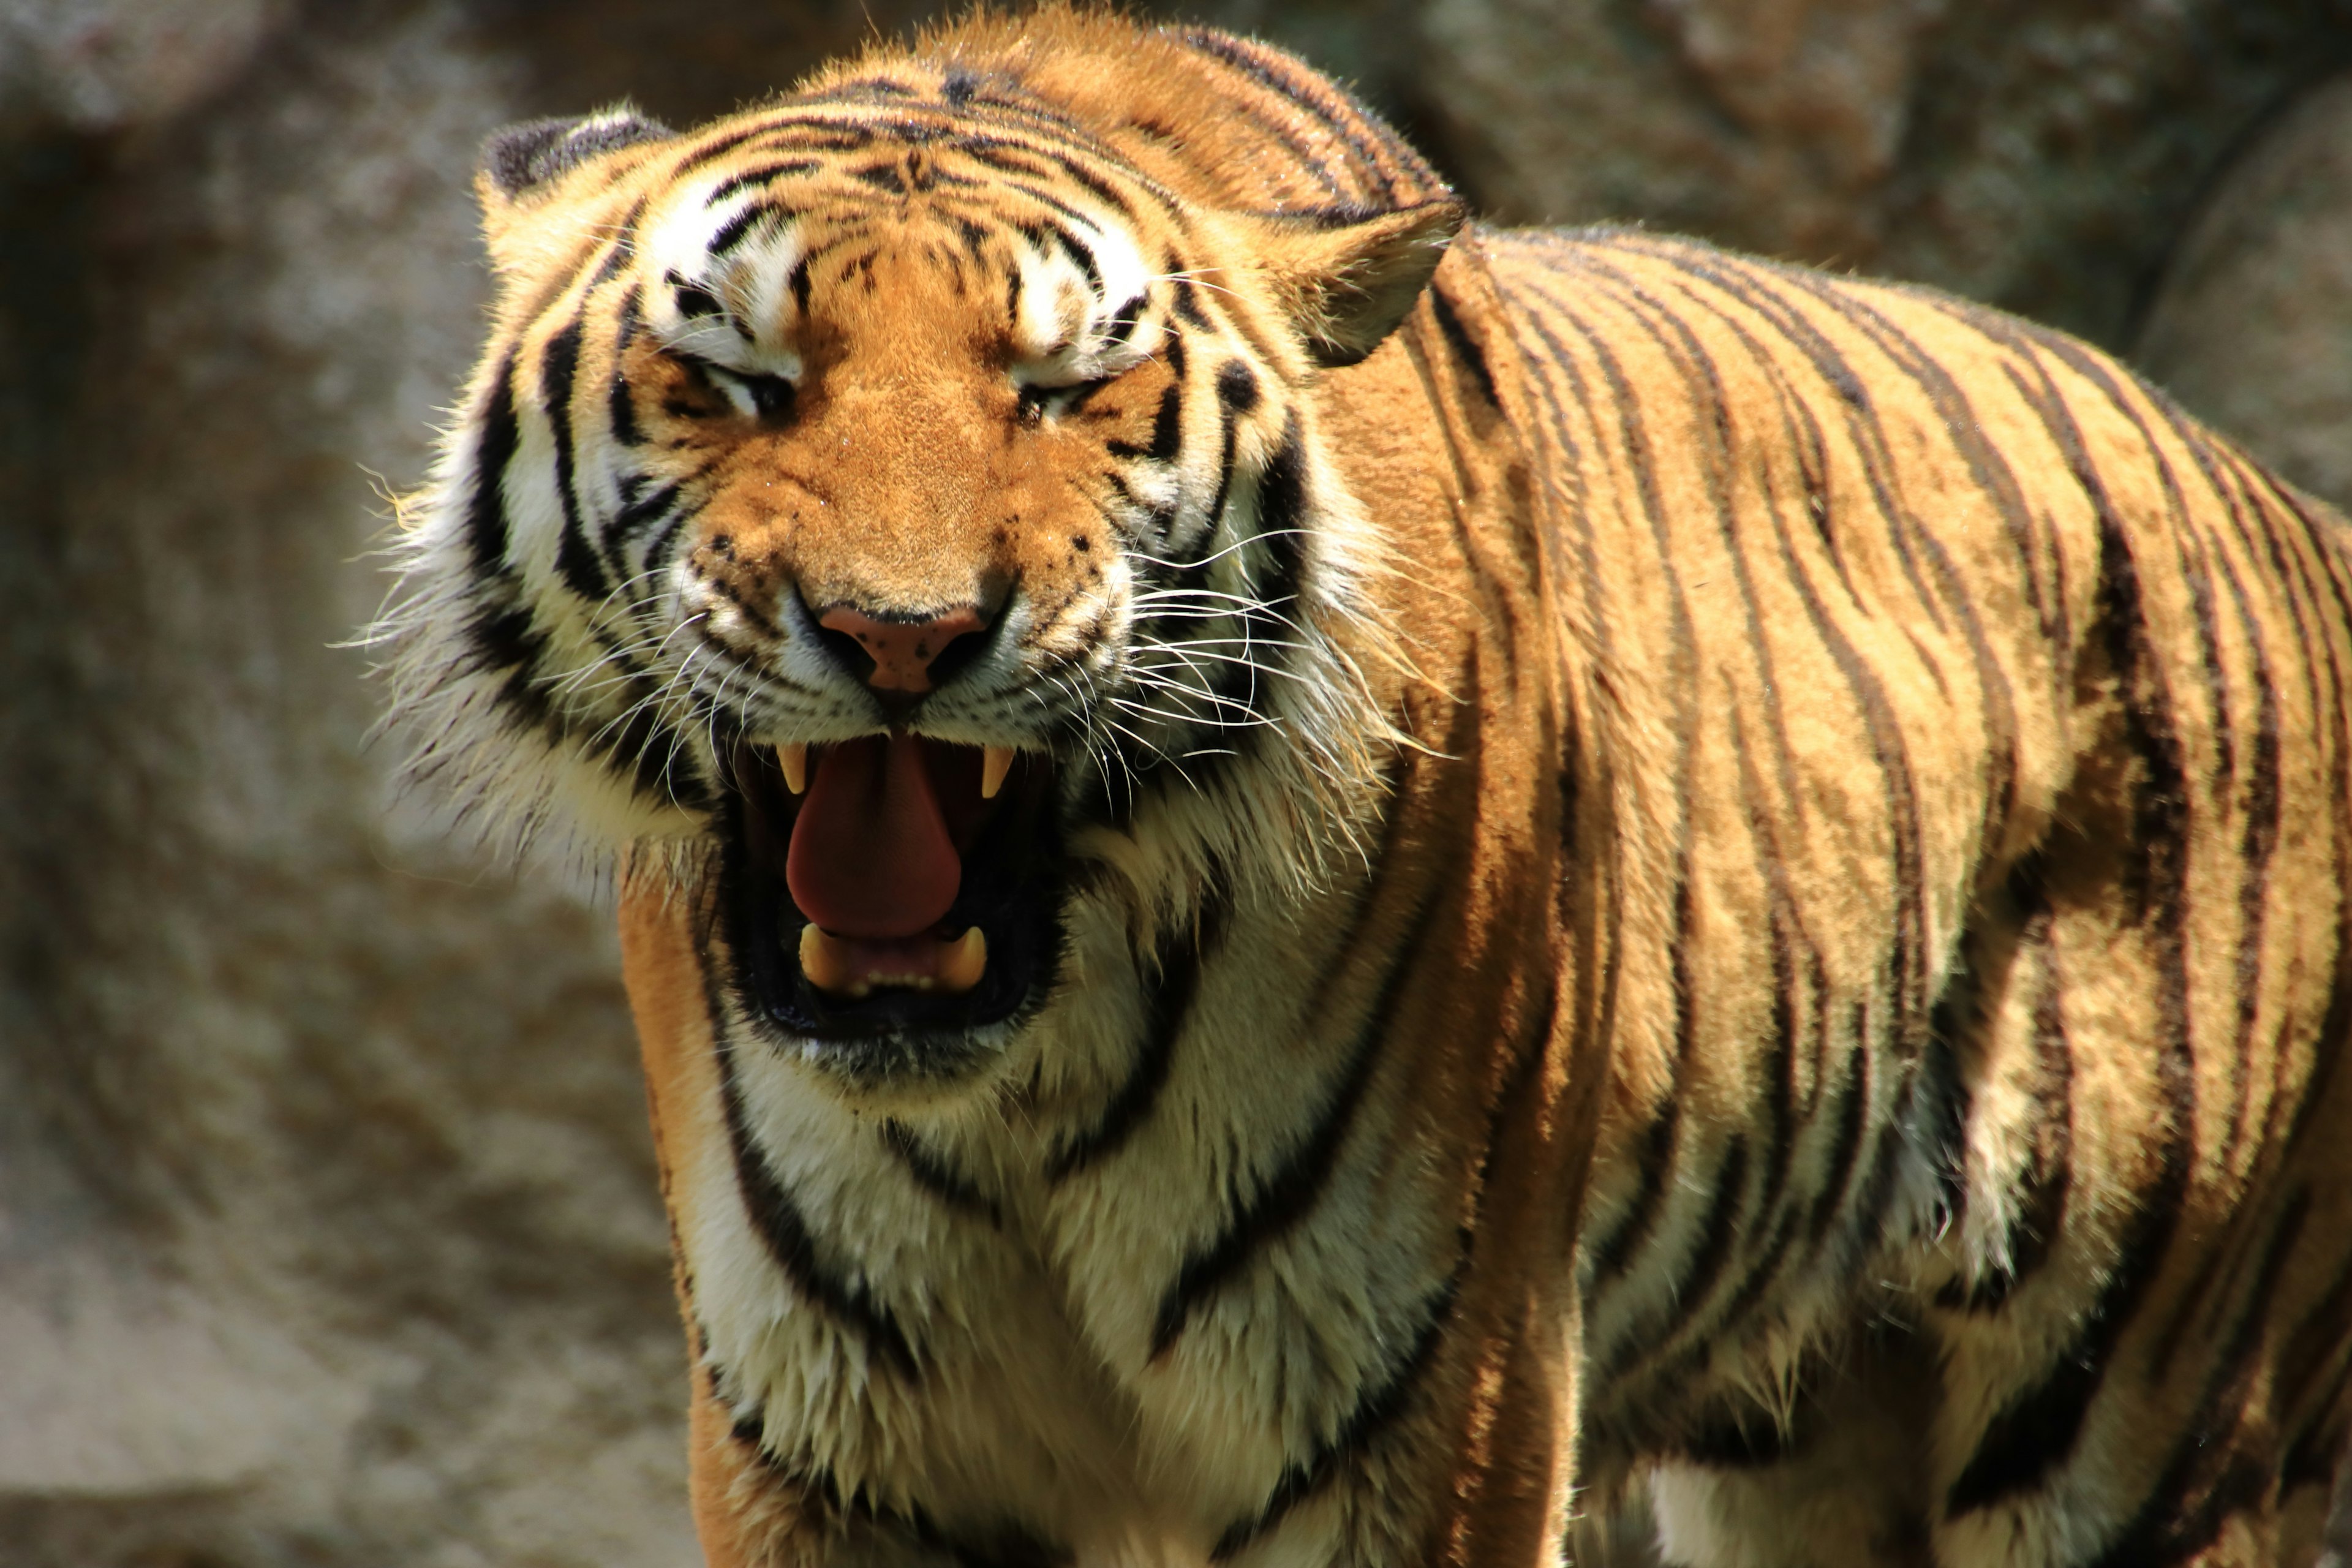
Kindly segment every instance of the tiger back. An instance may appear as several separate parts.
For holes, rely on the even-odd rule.
[[[1578,1548],[1581,1519],[1645,1490],[1665,1559],[1687,1564],[2305,1563],[2315,1554],[2352,1380],[2352,1088],[2334,1070],[2352,1023],[2352,601],[2342,526],[2087,346],[1941,295],[1785,268],[1640,232],[1481,230],[1395,133],[1296,60],[1249,40],[1051,8],[967,21],[830,68],[776,100],[683,135],[625,110],[506,132],[480,181],[501,299],[488,351],[405,540],[392,683],[426,775],[498,824],[612,856],[690,1352],[695,1515],[713,1563],[1545,1564]]]

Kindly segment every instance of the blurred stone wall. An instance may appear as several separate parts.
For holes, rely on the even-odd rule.
[[[518,876],[472,859],[392,786],[352,633],[375,606],[382,491],[422,478],[430,428],[475,350],[485,289],[467,185],[476,145],[498,123],[629,96],[677,124],[725,110],[926,7],[901,0],[0,0],[0,1568],[688,1563],[677,1416],[685,1385],[638,1084],[605,911],[555,871]],[[2130,353],[2308,486],[2352,501],[2352,0],[1223,0],[1191,14],[1276,36],[1349,77],[1417,134],[1486,211],[1514,221],[1636,219],[1799,258],[1925,279],[2048,319]]]

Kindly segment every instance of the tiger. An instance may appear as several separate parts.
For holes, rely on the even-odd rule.
[[[713,1565],[1549,1566],[1641,1525],[1672,1564],[2215,1565],[2312,1562],[2352,1413],[2352,565],[2343,522],[2084,342],[1931,289],[1808,270],[1634,227],[1490,228],[1398,133],[1294,56],[1242,36],[1051,4],[965,16],[824,67],[782,95],[682,134],[627,105],[500,132],[477,177],[497,296],[486,351],[398,534],[395,599],[378,628],[415,777],[499,836],[565,844],[612,877],[688,1346],[690,1507]]]

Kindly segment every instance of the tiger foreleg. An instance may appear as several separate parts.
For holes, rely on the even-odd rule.
[[[1930,1563],[1924,1416],[1936,1405],[1937,1380],[1933,1349],[1906,1330],[1885,1330],[1859,1337],[1808,1392],[1795,1423],[1782,1432],[1765,1415],[1737,1452],[1685,1453],[1652,1472],[1651,1491],[1662,1559],[1676,1568],[1927,1568]]]

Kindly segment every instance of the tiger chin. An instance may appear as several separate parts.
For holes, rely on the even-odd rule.
[[[2346,1436],[2352,1369],[2352,574],[2342,524],[2084,344],[1944,296],[1770,265],[1643,232],[1483,229],[1396,134],[1297,59],[1245,38],[1057,8],[970,19],[827,68],[772,101],[685,133],[624,109],[502,132],[478,182],[499,296],[487,350],[402,537],[389,682],[421,776],[521,838],[553,833],[612,860],[690,1354],[693,1508],[714,1564],[1543,1564],[1596,1551],[1610,1510],[1643,1503],[1673,1563],[2206,1564],[2310,1562]]]

